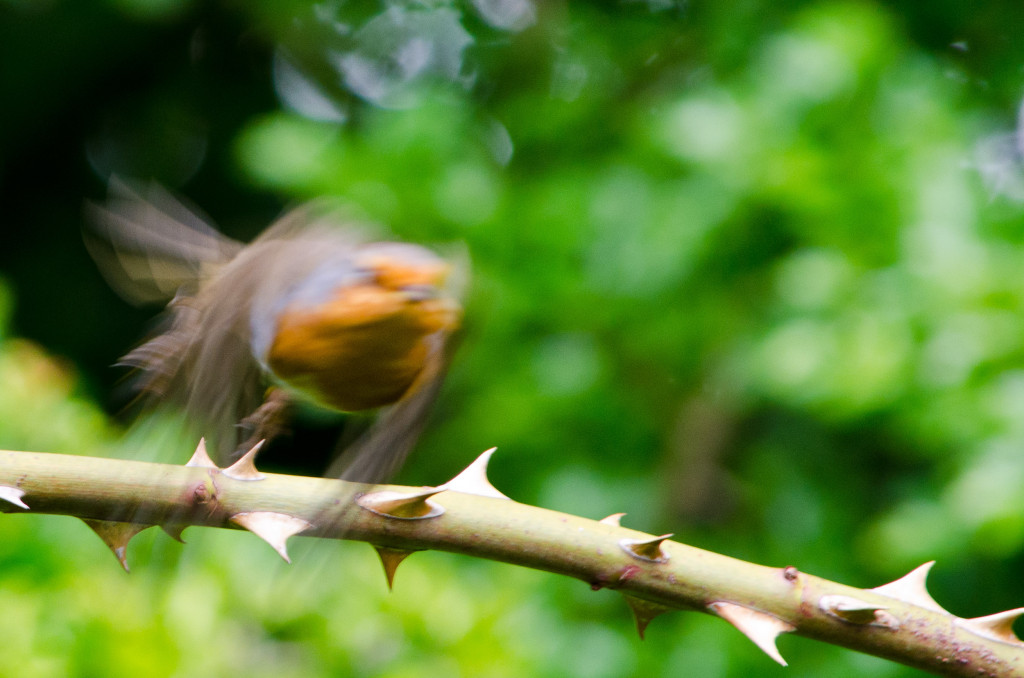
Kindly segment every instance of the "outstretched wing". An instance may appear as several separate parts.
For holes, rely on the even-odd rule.
[[[119,364],[135,367],[131,387],[147,407],[162,404],[183,412],[187,422],[209,438],[210,447],[222,457],[234,446],[234,425],[261,401],[261,374],[247,344],[248,319],[238,304],[221,303],[211,310],[210,287],[243,248],[242,244],[226,237],[156,184],[138,188],[114,179],[107,202],[88,206],[89,223],[83,234],[88,249],[111,286],[130,302],[143,303],[170,300],[156,335],[123,357]]]
[[[140,187],[115,179],[110,183],[108,200],[103,204],[87,204],[87,228],[82,232],[85,244],[111,286],[129,302],[139,304],[167,301],[184,290],[194,292],[199,282],[235,256],[243,245],[221,234],[194,211],[184,206],[155,183]]]

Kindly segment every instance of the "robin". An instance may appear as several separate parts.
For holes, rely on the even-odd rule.
[[[461,306],[451,287],[453,264],[418,244],[373,241],[370,228],[345,217],[337,204],[321,199],[292,210],[248,245],[229,239],[157,186],[141,192],[114,181],[107,204],[91,206],[92,230],[86,234],[86,244],[113,286],[132,302],[169,301],[165,315],[165,330],[123,357],[123,363],[139,369],[140,390],[180,407],[188,421],[199,424],[212,450],[227,458],[282,431],[294,403],[301,400],[339,412],[381,411],[377,419],[329,471],[331,475],[368,482],[382,480],[397,470],[417,438],[446,371],[452,335],[460,323]]]

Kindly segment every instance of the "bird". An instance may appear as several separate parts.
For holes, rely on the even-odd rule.
[[[247,245],[227,237],[196,212],[158,185],[139,186],[112,179],[106,202],[89,204],[85,243],[106,278],[123,297],[135,303],[167,302],[159,332],[123,357],[120,363],[135,369],[135,390],[148,402],[167,403],[200,429],[216,458],[232,460],[260,441],[284,432],[297,402],[339,412],[376,412],[374,423],[328,468],[327,475],[364,482],[379,482],[396,473],[416,441],[443,381],[462,316],[460,281],[465,280],[465,257],[446,258],[421,245],[373,238],[378,229],[355,218],[336,200],[318,198],[290,210]]]

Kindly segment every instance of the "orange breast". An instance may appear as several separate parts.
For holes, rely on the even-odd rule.
[[[267,355],[267,363],[275,375],[289,385],[306,393],[322,404],[343,411],[366,410],[394,403],[404,395],[423,368],[430,353],[429,337],[439,331],[451,329],[457,321],[454,306],[444,300],[410,302],[406,296],[371,285],[342,288],[327,304],[285,311],[279,316],[277,330]]]

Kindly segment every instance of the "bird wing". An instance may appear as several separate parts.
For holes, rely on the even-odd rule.
[[[108,200],[103,204],[87,204],[87,228],[83,230],[83,239],[101,272],[115,291],[131,303],[138,304],[167,301],[184,289],[194,291],[200,280],[231,259],[239,252],[243,245],[221,234],[193,210],[185,206],[156,184],[139,187],[113,178],[110,184]]]
[[[118,363],[136,369],[129,382],[136,401],[149,408],[157,406],[183,411],[187,422],[207,435],[211,451],[230,452],[235,436],[234,425],[262,399],[261,373],[247,346],[248,318],[237,303],[211,304],[217,280],[242,249],[242,244],[219,233],[203,219],[155,184],[140,187],[112,179],[106,203],[87,205],[88,224],[83,233],[85,243],[107,281],[127,300],[136,304],[170,300],[153,337],[124,356]]]

